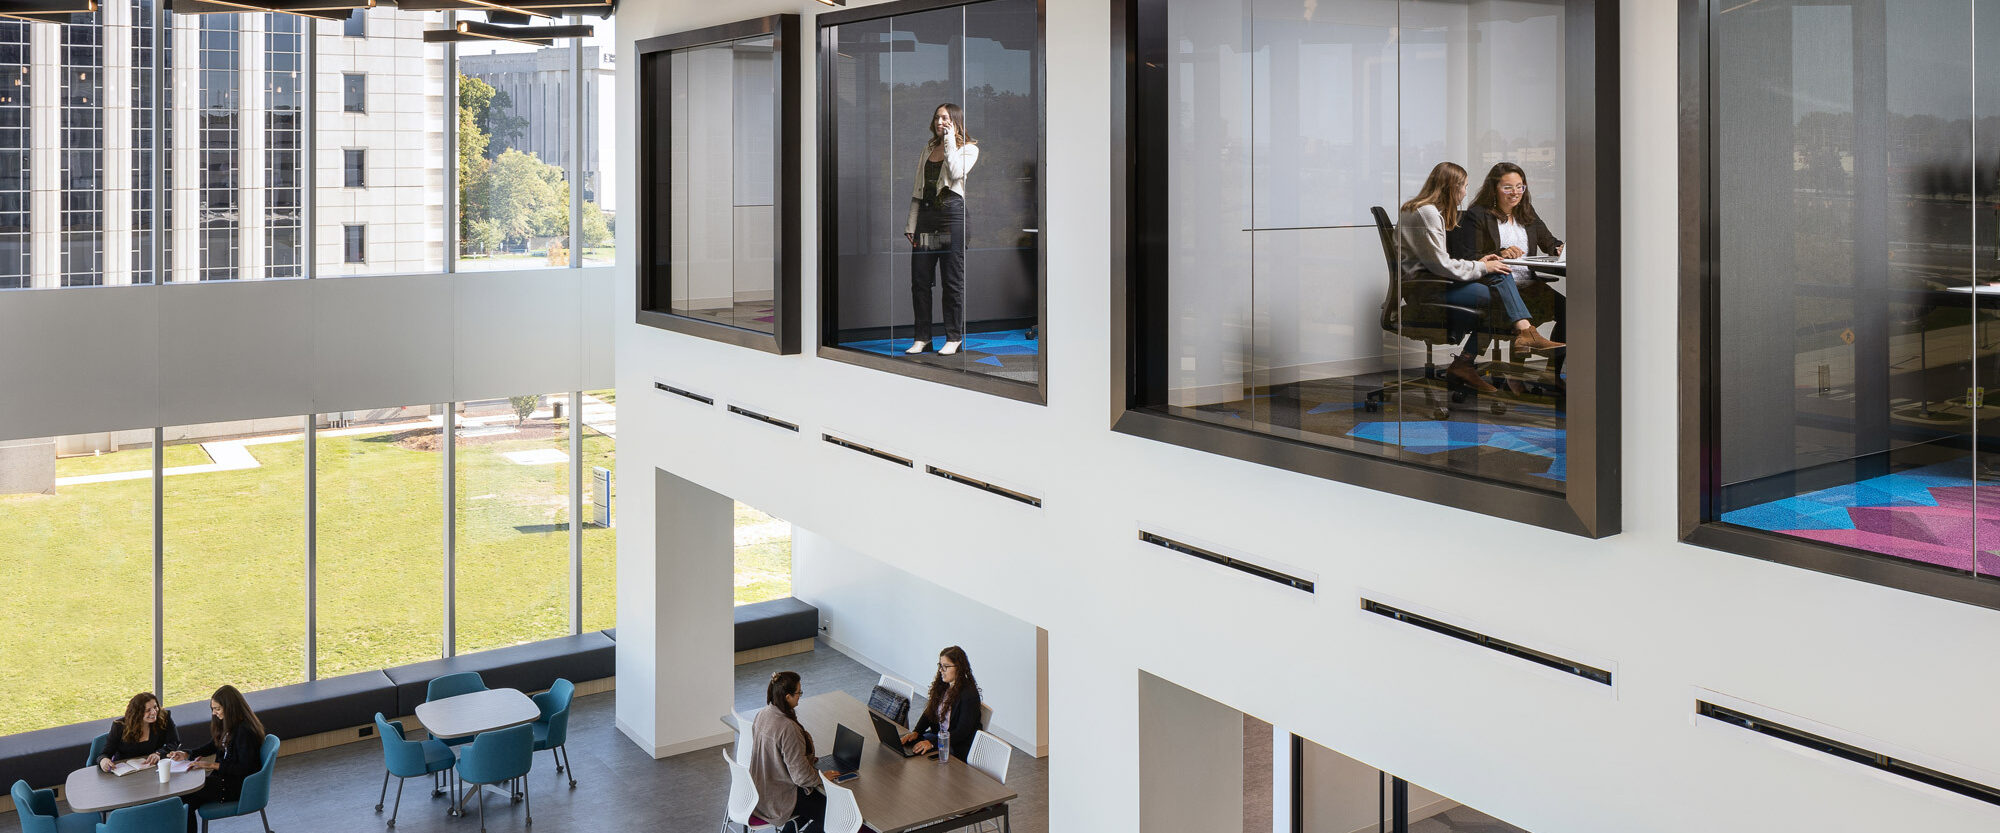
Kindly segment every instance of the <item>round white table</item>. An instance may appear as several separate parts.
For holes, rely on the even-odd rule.
[[[95,765],[73,771],[65,780],[64,798],[74,812],[104,812],[148,803],[165,798],[190,794],[200,789],[206,782],[207,770],[194,769],[172,774],[166,783],[159,782],[156,771],[148,770],[117,776],[105,772]]]
[[[422,703],[415,707],[415,716],[430,734],[441,739],[455,739],[534,722],[540,718],[540,710],[529,697],[515,689],[489,689]],[[463,814],[466,796],[461,796],[449,812],[456,817]]]

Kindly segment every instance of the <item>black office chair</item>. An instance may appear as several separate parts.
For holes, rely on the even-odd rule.
[[[1377,413],[1392,394],[1421,390],[1432,417],[1441,421],[1449,416],[1448,402],[1462,403],[1472,397],[1473,391],[1452,386],[1436,364],[1434,352],[1437,347],[1457,345],[1468,333],[1454,326],[1452,311],[1470,313],[1477,317],[1480,333],[1498,338],[1511,335],[1511,330],[1493,308],[1475,309],[1446,303],[1442,296],[1455,282],[1445,277],[1411,277],[1400,274],[1394,225],[1384,207],[1370,207],[1377,226],[1387,267],[1387,289],[1379,323],[1384,331],[1425,344],[1424,374],[1418,379],[1397,379],[1365,394],[1363,410]],[[1497,398],[1489,405],[1495,414],[1505,413],[1508,405]],[[1438,396],[1440,386],[1449,391],[1448,397]]]

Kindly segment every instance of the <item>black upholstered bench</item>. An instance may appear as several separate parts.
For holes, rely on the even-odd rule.
[[[111,718],[51,728],[0,737],[0,784],[11,784],[17,780],[24,780],[37,789],[61,786],[70,772],[84,765],[92,741],[96,736],[109,730]]]
[[[326,732],[372,725],[373,715],[378,711],[393,717],[398,715],[395,685],[383,671],[376,670],[245,693],[245,697],[267,731],[282,738],[295,739]],[[206,699],[173,707],[171,711],[184,745],[197,746],[208,742],[209,707]]]
[[[590,632],[387,669],[383,672],[395,687],[396,715],[413,715],[415,706],[425,701],[429,681],[443,675],[469,671],[478,672],[488,688],[514,688],[528,693],[548,689],[558,677],[576,682],[612,677],[615,673],[615,642],[603,633]]]
[[[793,597],[778,599],[734,607],[734,648],[739,653],[765,648],[771,648],[814,638],[818,628],[817,608]]]

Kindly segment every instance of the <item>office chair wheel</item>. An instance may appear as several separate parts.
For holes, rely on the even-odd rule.
[[[1370,399],[1364,402],[1363,409],[1365,413],[1378,413],[1381,409],[1381,404],[1373,399]]]
[[[1505,402],[1495,401],[1490,404],[1490,412],[1495,415],[1502,415],[1506,413],[1508,408]]]
[[[1433,410],[1431,416],[1434,421],[1445,421],[1449,419],[1449,410],[1442,407],[1438,407]]]
[[[1467,391],[1463,390],[1452,390],[1450,397],[1451,401],[1455,404],[1462,404],[1468,399],[1469,395]]]

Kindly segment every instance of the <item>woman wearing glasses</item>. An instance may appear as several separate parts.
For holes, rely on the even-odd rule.
[[[981,712],[979,691],[965,652],[956,645],[943,650],[939,656],[937,674],[930,688],[925,709],[911,732],[901,737],[904,743],[914,743],[913,751],[924,753],[943,743],[953,757],[966,760],[980,724]]]
[[[1492,167],[1474,199],[1449,237],[1452,256],[1469,260],[1494,255],[1506,260],[1538,255],[1562,255],[1564,243],[1553,234],[1534,209],[1525,178],[1525,171],[1513,162],[1499,162]],[[1536,280],[1528,267],[1514,266],[1511,272],[1521,296],[1536,321],[1555,320],[1552,341],[1565,341],[1566,300],[1547,281]],[[1563,353],[1551,357],[1551,369],[1560,372]]]

